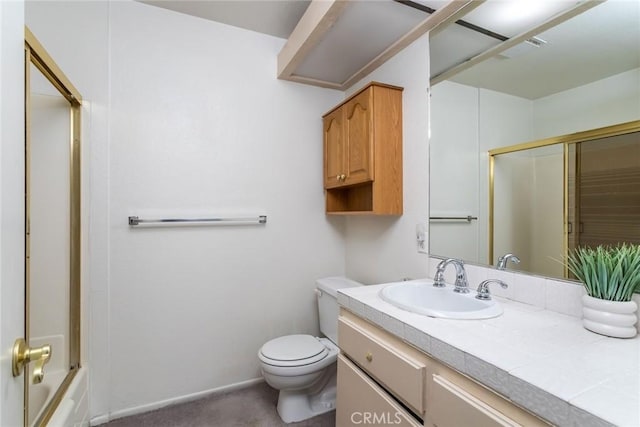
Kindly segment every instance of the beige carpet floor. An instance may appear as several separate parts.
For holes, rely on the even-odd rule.
[[[335,427],[335,415],[334,411],[297,423],[285,424],[279,417],[276,410],[278,392],[270,387],[264,382],[251,387],[190,402],[167,407],[143,414],[118,419],[102,425],[106,427],[270,427],[290,426],[297,427]]]

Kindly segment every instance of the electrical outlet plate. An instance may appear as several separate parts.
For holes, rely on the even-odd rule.
[[[427,246],[427,225],[424,223],[418,223],[416,226],[416,236],[417,252],[426,254],[428,253]]]

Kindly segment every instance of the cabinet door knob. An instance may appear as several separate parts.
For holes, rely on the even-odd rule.
[[[337,175],[336,178],[339,182],[341,179],[341,175]]]
[[[366,359],[368,362],[372,362],[373,358],[373,356],[371,352],[368,352],[366,355]]]
[[[346,175],[344,174],[340,175],[341,182],[342,180],[343,182],[346,178]]]

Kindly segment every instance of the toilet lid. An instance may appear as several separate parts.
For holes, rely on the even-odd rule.
[[[267,358],[276,361],[288,362],[299,361],[303,363],[309,363],[308,359],[320,360],[325,357],[328,352],[327,348],[316,338],[310,335],[288,335],[271,340],[264,344],[261,350],[262,355]]]

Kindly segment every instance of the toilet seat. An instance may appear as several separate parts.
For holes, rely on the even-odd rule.
[[[308,365],[316,363],[326,358],[329,352],[326,346],[317,338],[310,335],[297,334],[284,336],[271,340],[264,344],[260,350],[259,357],[262,362],[269,365],[281,367],[294,367]]]

